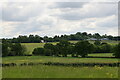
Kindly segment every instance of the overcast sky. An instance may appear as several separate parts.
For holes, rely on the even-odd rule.
[[[2,23],[0,23],[0,37],[16,37],[19,35],[27,35],[31,34],[36,35],[36,34],[42,36],[51,36],[65,34],[72,34],[77,32],[81,32],[96,33],[112,35],[114,35],[114,36],[118,35],[118,3],[106,2],[102,3],[100,2],[96,3],[98,2],[4,2],[4,4],[2,4],[1,12],[0,15],[2,15]]]

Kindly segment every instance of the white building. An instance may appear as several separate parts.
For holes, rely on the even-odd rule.
[[[44,43],[46,41],[42,40],[41,39],[41,43]]]

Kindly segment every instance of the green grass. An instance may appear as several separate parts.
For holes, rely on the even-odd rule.
[[[25,46],[26,46],[27,50],[27,53],[25,54],[32,54],[32,50],[33,52],[34,48],[43,47],[45,43],[20,43]],[[58,42],[54,42],[51,44],[55,44],[54,45]]]
[[[2,77],[5,78],[117,78],[118,76],[118,67],[96,67],[98,66],[92,67],[72,67],[68,66],[70,67],[62,66],[55,66],[39,65],[35,65],[33,66],[23,66],[7,67],[3,67],[2,70]],[[41,63],[48,62],[52,62],[69,63],[78,63],[82,62],[87,63],[97,63],[95,62],[104,63],[109,63],[118,62],[118,59],[106,58],[80,58],[64,57],[60,57],[44,56],[16,56],[12,57],[3,57],[2,59],[3,63],[16,63],[18,64],[26,62],[32,62],[36,63],[40,62]],[[109,54],[89,54],[94,56],[99,55],[105,56]],[[111,55],[110,53],[109,55]]]
[[[33,48],[43,47],[45,43],[20,43],[23,45],[27,48],[27,54],[32,54],[32,51],[35,49]]]
[[[98,66],[94,67],[73,67],[57,66],[52,66],[42,65],[39,65],[35,66],[25,66],[19,67],[21,66],[11,67],[5,67],[1,70],[3,70],[2,74],[3,72],[3,78],[118,78],[118,67],[96,67]]]
[[[87,63],[98,63],[96,62],[103,63],[107,63],[118,62],[120,59],[116,59],[115,57],[115,59],[111,58],[80,58],[66,57],[59,57],[45,56],[17,56],[13,57],[3,57],[2,59],[3,63],[13,63],[11,62],[17,63],[32,62],[37,62],[35,63],[40,62],[42,63],[47,62],[54,62],[69,63],[77,63],[78,61],[78,63],[82,62]],[[92,55],[96,55],[94,54],[89,54]]]
[[[2,70],[2,77],[5,78],[118,78],[118,67],[74,67],[58,66],[54,66],[40,65],[36,65],[34,66],[23,66],[7,67],[3,67]],[[81,63],[79,62],[86,63],[111,63],[120,61],[120,59],[112,58],[81,58],[65,57],[61,57],[43,56],[12,56],[14,57],[10,56],[12,57],[3,57],[2,60],[3,63],[16,63],[18,64],[28,62],[35,62],[33,63],[41,62],[39,63],[52,62],[69,63]],[[27,49],[27,54],[32,54],[33,49],[39,47],[43,47],[45,43],[22,43],[22,45],[25,45]],[[90,54],[87,56],[94,56],[107,57],[111,57],[112,55],[112,53],[104,53],[100,54]],[[114,45],[118,43],[119,42],[112,41],[108,41],[109,44]],[[75,43],[78,41],[71,41],[69,42]],[[55,44],[54,45],[58,42],[55,42],[51,44]],[[93,43],[93,41],[90,42]]]
[[[113,54],[111,53],[96,53],[94,54],[88,54],[88,56],[101,57],[113,57]]]

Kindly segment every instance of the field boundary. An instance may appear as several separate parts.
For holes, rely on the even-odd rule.
[[[0,67],[4,67],[17,66],[31,66],[43,64],[42,65],[57,66],[66,66],[79,67],[93,67],[97,66],[102,67],[106,66],[111,67],[120,67],[120,62],[112,63],[66,63],[52,62],[40,63],[36,63],[31,62],[27,63],[23,63],[19,64],[13,63],[5,63],[7,64],[4,63],[0,64]]]

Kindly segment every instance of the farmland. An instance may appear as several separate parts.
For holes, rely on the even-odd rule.
[[[106,61],[106,63],[110,62],[110,63],[114,62],[118,62],[118,59],[114,58],[116,59],[108,58],[79,58],[65,57],[59,57],[45,56],[17,56],[15,57],[5,57],[1,60],[3,60],[3,63],[9,63],[13,62],[16,63],[31,62],[55,62],[68,63],[72,63],[79,62],[77,63],[82,62],[86,63],[84,62],[88,63],[90,62],[93,63],[98,62],[105,63]],[[91,54],[89,55],[93,55],[95,54]],[[104,55],[103,53],[102,57]]]
[[[118,71],[119,67],[109,67],[105,66],[101,67],[97,66],[91,67],[83,67],[65,66],[60,66],[50,65],[46,65],[38,64],[40,65],[26,66],[15,66],[3,67],[2,70],[2,77],[5,78],[118,78]],[[19,65],[23,63],[31,63],[29,62],[36,63],[44,63],[51,62],[58,63],[56,62],[63,63],[70,63],[68,64],[75,63],[115,63],[120,62],[120,59],[114,58],[83,58],[77,57],[79,58],[73,57],[72,58],[69,54],[68,57],[63,57],[45,56],[15,56],[3,57],[2,59],[2,63],[6,63],[4,64],[11,63],[17,63],[15,64]],[[27,54],[32,54],[33,49],[39,47],[43,47],[45,43],[22,43],[22,45],[25,45],[27,49]],[[95,54],[88,54],[88,56],[99,57],[113,57],[112,53],[99,53]],[[113,41],[111,42],[109,41],[108,43],[112,45],[114,45],[118,43]],[[78,41],[71,41],[69,42],[75,43]],[[58,42],[55,42],[51,44],[55,44],[54,45]],[[92,40],[91,43],[93,43]]]
[[[2,68],[3,78],[21,78],[19,77],[26,78],[118,78],[118,67],[101,67],[97,66],[93,67],[74,67],[60,66],[56,66],[40,65],[35,65],[33,66],[24,66],[4,67]],[[63,57],[41,56],[17,56],[15,57],[4,57],[3,59],[3,63],[11,63],[11,62],[19,64],[22,63],[27,63],[32,62],[36,63],[40,62],[43,63],[48,62],[52,62],[69,63],[82,63],[80,62],[89,63],[112,63],[120,61],[118,59],[114,59],[110,58],[111,59],[105,58],[75,58],[69,57],[65,58]],[[89,54],[94,56],[96,55],[94,54]],[[98,54],[103,56],[105,56],[103,55],[105,54]],[[112,54],[107,54],[107,55],[111,55]],[[106,53],[105,55],[106,56]],[[87,73],[88,72],[90,73]]]
[[[118,78],[118,68],[116,67],[72,67],[56,66],[50,66],[41,65],[37,66],[26,66],[18,67],[20,66],[12,67],[7,67],[3,68],[3,78]]]

